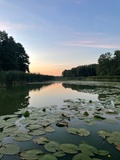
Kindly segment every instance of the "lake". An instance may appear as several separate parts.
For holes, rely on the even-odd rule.
[[[56,159],[61,160],[76,160],[80,159],[91,160],[97,160],[101,159],[104,160],[108,159],[115,160],[120,160],[120,91],[119,93],[120,88],[119,83],[91,82],[69,81],[71,82],[55,82],[30,84],[23,86],[4,89],[0,89],[0,116],[1,124],[4,120],[4,125],[2,125],[0,134],[2,135],[2,133],[6,134],[4,138],[0,138],[2,143],[1,146],[6,147],[5,145],[9,143],[15,144],[19,146],[19,152],[12,155],[5,153],[3,155],[3,147],[0,151],[1,155],[1,159],[5,160],[8,159],[26,159],[22,154],[24,151],[32,149],[39,149],[46,153],[45,156],[47,156],[49,152],[52,160]],[[20,133],[16,133],[16,129],[17,130],[26,132],[29,136],[28,140],[20,140]],[[38,144],[35,139],[43,136],[48,138],[48,142],[44,141],[44,145],[42,144]],[[23,115],[26,110],[30,111],[30,115],[27,119]],[[41,157],[43,158],[37,158],[43,160],[47,157]],[[44,133],[38,133],[38,129]],[[30,136],[33,137],[29,140]]]

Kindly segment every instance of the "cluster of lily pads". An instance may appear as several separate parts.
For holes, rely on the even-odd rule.
[[[58,143],[60,142],[50,140],[46,135],[47,133],[51,133],[56,131],[55,127],[53,127],[56,123],[56,127],[65,127],[67,132],[75,136],[86,137],[90,135],[90,131],[85,128],[79,127],[80,128],[70,127],[70,121],[76,117],[80,120],[84,121],[86,124],[91,126],[94,125],[97,120],[105,121],[111,123],[119,123],[120,117],[120,108],[115,106],[111,101],[107,102],[95,102],[82,99],[72,100],[69,99],[64,101],[65,105],[60,108],[54,105],[49,107],[41,108],[36,108],[32,107],[21,109],[14,113],[14,115],[6,115],[0,117],[0,156],[1,160],[4,155],[16,155],[25,160],[56,160],[60,157],[64,157],[69,154],[71,155],[71,160],[100,160],[102,155],[108,158],[110,154],[109,151],[103,150],[98,149],[86,143],[82,143],[81,141],[79,145],[68,143]],[[109,132],[103,130],[98,132],[98,135],[103,138],[107,138],[108,143],[115,144],[116,149],[120,150],[120,131]],[[27,141],[33,141],[36,145],[40,145],[44,146],[44,151],[40,149],[36,149],[25,150],[23,152],[16,142],[22,142],[23,144]],[[10,137],[14,143],[4,143],[5,138]],[[107,114],[115,115],[115,120],[111,119],[107,119]]]

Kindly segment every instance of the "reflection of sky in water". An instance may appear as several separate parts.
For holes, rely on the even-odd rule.
[[[80,92],[67,88],[65,89],[62,85],[62,83],[55,83],[55,84],[45,87],[43,87],[40,91],[36,90],[38,91],[30,91],[29,93],[30,99],[29,103],[30,102],[29,106],[36,107],[42,107],[46,106],[55,105],[61,106],[63,104],[63,100],[66,99],[74,99],[74,100],[78,98],[83,99],[92,100],[96,100],[94,101],[98,100],[98,95],[96,94],[84,93]]]

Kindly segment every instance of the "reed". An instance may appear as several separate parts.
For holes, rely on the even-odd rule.
[[[0,71],[0,85],[3,86],[9,86],[18,84],[22,84],[35,82],[39,82],[53,80],[55,79],[54,76],[45,75],[33,73],[26,73],[18,71]]]

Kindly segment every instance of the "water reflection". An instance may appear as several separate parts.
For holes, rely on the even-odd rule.
[[[45,83],[43,84],[38,84],[32,85],[34,84],[18,87],[16,87],[4,89],[0,89],[0,115],[2,115],[13,114],[16,110],[17,112],[18,108],[24,108],[28,106],[29,104],[29,98],[30,100],[29,92],[33,90],[34,91],[38,91],[36,90],[40,91],[42,88],[47,86],[51,84],[52,83]]]

